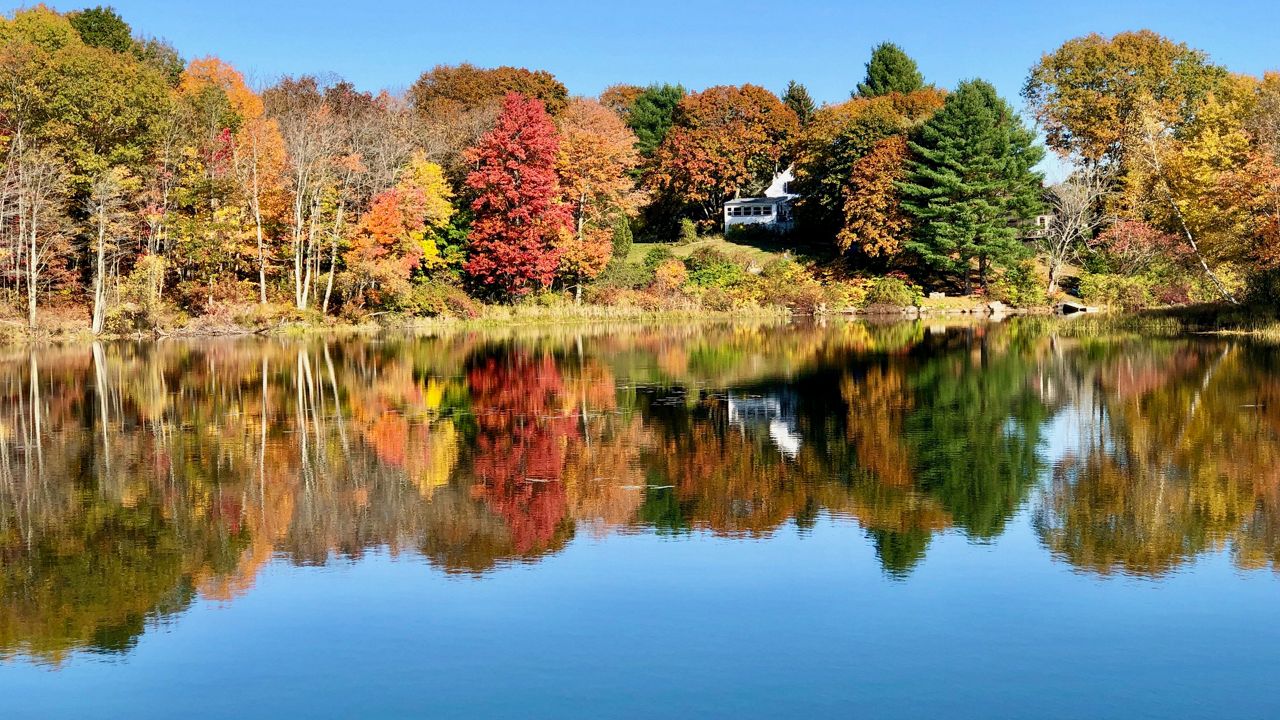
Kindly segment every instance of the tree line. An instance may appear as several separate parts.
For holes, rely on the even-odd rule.
[[[509,301],[549,290],[574,297],[609,286],[676,295],[704,282],[710,260],[627,262],[633,238],[662,243],[716,231],[725,201],[761,192],[781,169],[794,168],[797,230],[782,241],[814,261],[809,268],[783,268],[757,297],[804,280],[823,293],[834,277],[898,276],[930,289],[995,293],[1028,303],[1058,292],[1068,268],[1080,269],[1069,288],[1126,304],[1218,297],[1232,302],[1273,287],[1280,222],[1280,76],[1241,77],[1211,63],[1205,54],[1147,31],[1072,39],[1033,66],[1022,94],[1050,149],[1071,164],[1067,180],[1047,190],[1037,169],[1045,153],[1021,115],[986,81],[968,80],[949,91],[928,84],[911,57],[890,42],[876,47],[848,101],[819,107],[797,81],[779,95],[752,84],[687,92],[680,84],[614,85],[595,98],[574,97],[546,70],[437,65],[401,94],[365,92],[335,77],[285,77],[260,88],[216,56],[185,60],[167,43],[139,35],[110,7],[63,13],[38,5],[0,20],[0,296],[34,328],[44,308],[86,310],[93,333],[152,328],[170,314],[216,316],[238,306],[281,317],[471,314],[479,301]],[[745,285],[751,279],[739,271],[724,286]]]

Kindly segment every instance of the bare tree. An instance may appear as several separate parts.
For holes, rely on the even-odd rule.
[[[31,147],[20,133],[12,139],[9,161],[14,169],[14,192],[16,196],[17,234],[16,248],[20,257],[18,268],[26,288],[29,327],[34,329],[37,324],[37,300],[44,273],[53,250],[67,241],[67,169],[50,151]]]
[[[91,187],[86,209],[93,227],[95,259],[93,279],[93,296],[92,331],[96,336],[102,332],[105,319],[106,304],[106,277],[108,273],[107,255],[109,247],[118,250],[118,239],[127,226],[126,191],[133,189],[131,179],[123,168],[114,167],[104,172],[95,179]]]
[[[299,79],[285,78],[263,94],[268,114],[277,121],[284,146],[292,198],[290,223],[295,303],[298,309],[309,307],[313,280],[317,273],[318,249],[316,243],[316,227],[322,207],[323,193],[329,181],[339,137],[337,124],[332,112],[325,102],[315,78],[305,77]]]
[[[1037,239],[1037,244],[1046,257],[1048,268],[1047,292],[1051,295],[1057,291],[1063,266],[1076,259],[1079,249],[1108,221],[1103,208],[1112,184],[1112,172],[1096,163],[1082,163],[1062,182],[1049,189],[1049,200],[1052,210],[1052,217],[1042,236]]]

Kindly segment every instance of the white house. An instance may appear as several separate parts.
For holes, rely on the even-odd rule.
[[[762,197],[744,198],[736,198],[725,203],[724,210],[724,226],[727,233],[732,226],[758,225],[780,232],[790,231],[794,226],[794,218],[792,212],[792,203],[798,196],[790,192],[790,185],[794,178],[791,167],[776,175]]]

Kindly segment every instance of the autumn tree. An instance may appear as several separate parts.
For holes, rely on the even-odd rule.
[[[638,202],[635,185],[630,173],[639,163],[639,156],[635,148],[635,136],[616,115],[598,102],[575,98],[557,120],[560,142],[557,164],[561,188],[573,214],[574,232],[572,239],[561,244],[561,273],[574,282],[576,296],[580,301],[582,282],[602,272],[612,254],[613,229],[635,212]]]
[[[347,287],[350,300],[358,305],[373,304],[392,305],[407,293],[411,274],[416,270],[428,270],[440,262],[440,253],[432,233],[447,224],[453,213],[452,194],[441,167],[418,154],[404,169],[398,185],[374,195],[368,209],[354,226],[344,258],[347,267],[341,284]]]
[[[1224,299],[1234,302],[1234,295],[1210,266],[1211,248],[1201,248],[1206,240],[1193,215],[1213,208],[1202,206],[1187,193],[1203,195],[1207,187],[1188,182],[1183,161],[1191,157],[1179,151],[1187,147],[1186,134],[1198,127],[1202,133],[1208,125],[1202,115],[1207,101],[1231,92],[1225,69],[1211,64],[1204,53],[1146,30],[1118,34],[1110,38],[1094,34],[1068,41],[1033,67],[1022,92],[1045,132],[1048,145],[1060,153],[1078,155],[1084,163],[1114,166],[1115,178],[1127,190],[1116,197],[1130,202],[1116,214],[1138,220],[1153,220],[1180,234],[1195,256],[1202,272]],[[1239,122],[1219,103],[1218,119]]]
[[[894,43],[884,42],[874,48],[870,59],[866,65],[866,76],[853,93],[853,97],[875,97],[893,93],[908,94],[924,88],[923,77],[913,59]]]
[[[873,98],[856,98],[841,104],[820,109],[800,132],[794,146],[795,192],[800,195],[796,208],[797,220],[811,232],[829,238],[835,238],[846,225],[845,203],[849,196],[855,165],[887,138],[905,135],[927,119],[942,105],[945,95],[939,90],[927,89],[905,95],[894,94]],[[865,172],[873,168],[888,167],[883,164],[888,150],[883,150],[876,162],[863,167],[860,183],[874,182]]]
[[[292,280],[295,306],[299,309],[307,309],[315,298],[323,254],[320,228],[327,223],[326,193],[332,189],[334,164],[339,154],[340,127],[331,109],[326,102],[319,82],[315,77],[305,76],[297,79],[286,77],[264,92],[263,99],[267,113],[278,125],[285,149],[290,207],[288,222],[292,255]]]
[[[498,296],[515,297],[549,285],[558,269],[563,241],[572,231],[572,209],[561,201],[562,193],[555,170],[560,146],[555,125],[542,102],[513,92],[505,97],[497,123],[465,156],[475,168],[467,177],[466,188],[474,198],[470,206],[474,214],[466,272],[479,287]]]
[[[908,156],[907,141],[903,135],[893,135],[876,143],[867,154],[854,163],[844,195],[844,225],[836,237],[838,247],[845,251],[855,248],[868,257],[885,257],[897,254],[909,233],[910,223],[901,207],[897,183],[904,178],[906,161]]]
[[[1035,136],[988,82],[976,80],[961,83],[935,115],[920,127],[910,144],[911,155],[904,181],[898,184],[903,209],[913,221],[913,236],[904,246],[938,271],[958,277],[967,293],[971,287],[970,265],[976,261],[980,284],[985,285],[989,266],[1007,267],[1027,253],[1019,239],[1019,227],[1041,208],[1042,177],[1032,169],[1043,156],[1043,150],[1035,144]]]
[[[550,114],[555,115],[562,111],[568,102],[568,92],[564,85],[547,71],[512,67],[482,68],[465,63],[457,66],[440,65],[422,74],[407,91],[407,98],[420,124],[418,143],[432,161],[442,165],[454,183],[461,185],[470,169],[464,158],[465,150],[475,145],[481,136],[492,128],[506,95],[513,92],[540,100]]]
[[[723,203],[740,193],[762,189],[779,170],[787,149],[799,126],[795,113],[770,92],[758,86],[745,85],[741,87],[719,86],[688,96],[678,104],[673,126],[653,157],[653,169],[645,180],[654,191],[675,196],[686,204],[697,207],[705,220],[718,218]]]
[[[1048,146],[1062,154],[1077,155],[1089,162],[1123,161],[1126,152],[1136,148],[1131,141],[1141,135],[1149,114],[1155,113],[1162,126],[1173,127],[1191,118],[1199,104],[1224,76],[1226,71],[1210,63],[1204,53],[1146,30],[1120,33],[1108,38],[1095,33],[1068,41],[1052,53],[1045,54],[1032,69],[1021,92],[1044,132]]]
[[[541,101],[550,114],[555,115],[564,109],[569,100],[566,88],[550,73],[544,70],[533,71],[523,68],[504,66],[488,69],[465,63],[455,66],[439,65],[424,74],[410,87],[408,95],[415,108],[424,113],[440,112],[452,109],[470,109],[492,102],[501,102],[507,94],[516,93]]]
[[[16,183],[11,197],[29,204],[16,203],[18,215],[27,218],[20,231],[9,234],[9,258],[25,258],[25,270],[14,267],[10,277],[25,283],[30,323],[35,323],[36,297],[54,267],[68,269],[93,255],[90,232],[74,232],[63,224],[66,212],[86,205],[93,181],[114,166],[136,171],[143,165],[156,118],[169,89],[158,70],[137,60],[132,54],[86,43],[72,21],[42,5],[0,20],[0,136],[7,138],[9,182]],[[42,219],[57,221],[41,229]],[[51,254],[48,249],[56,245],[59,251]]]
[[[627,84],[615,84],[605,89],[598,98],[600,104],[612,111],[621,118],[626,118],[635,102],[645,91],[643,87]]]

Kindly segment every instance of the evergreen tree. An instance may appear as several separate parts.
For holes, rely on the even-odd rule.
[[[634,101],[627,116],[627,123],[637,137],[636,149],[645,157],[651,156],[664,139],[672,124],[675,109],[686,93],[681,85],[655,84],[645,89]]]
[[[794,111],[802,125],[807,124],[816,111],[816,105],[804,85],[792,80],[788,85],[782,97],[782,102]]]
[[[905,94],[924,88],[923,77],[913,59],[894,43],[884,42],[875,48],[866,67],[866,77],[863,82],[859,83],[853,96],[874,97],[896,92]]]
[[[963,82],[946,100],[942,109],[920,128],[910,145],[911,154],[905,179],[899,186],[903,211],[913,220],[914,232],[904,247],[940,271],[959,276],[967,292],[971,288],[970,271],[974,261],[978,263],[979,281],[985,286],[988,267],[1008,267],[1029,253],[1018,239],[1018,225],[1034,216],[1041,209],[1043,176],[1031,169],[1042,159],[1044,150],[1035,144],[1035,136],[988,82],[974,80]]]

